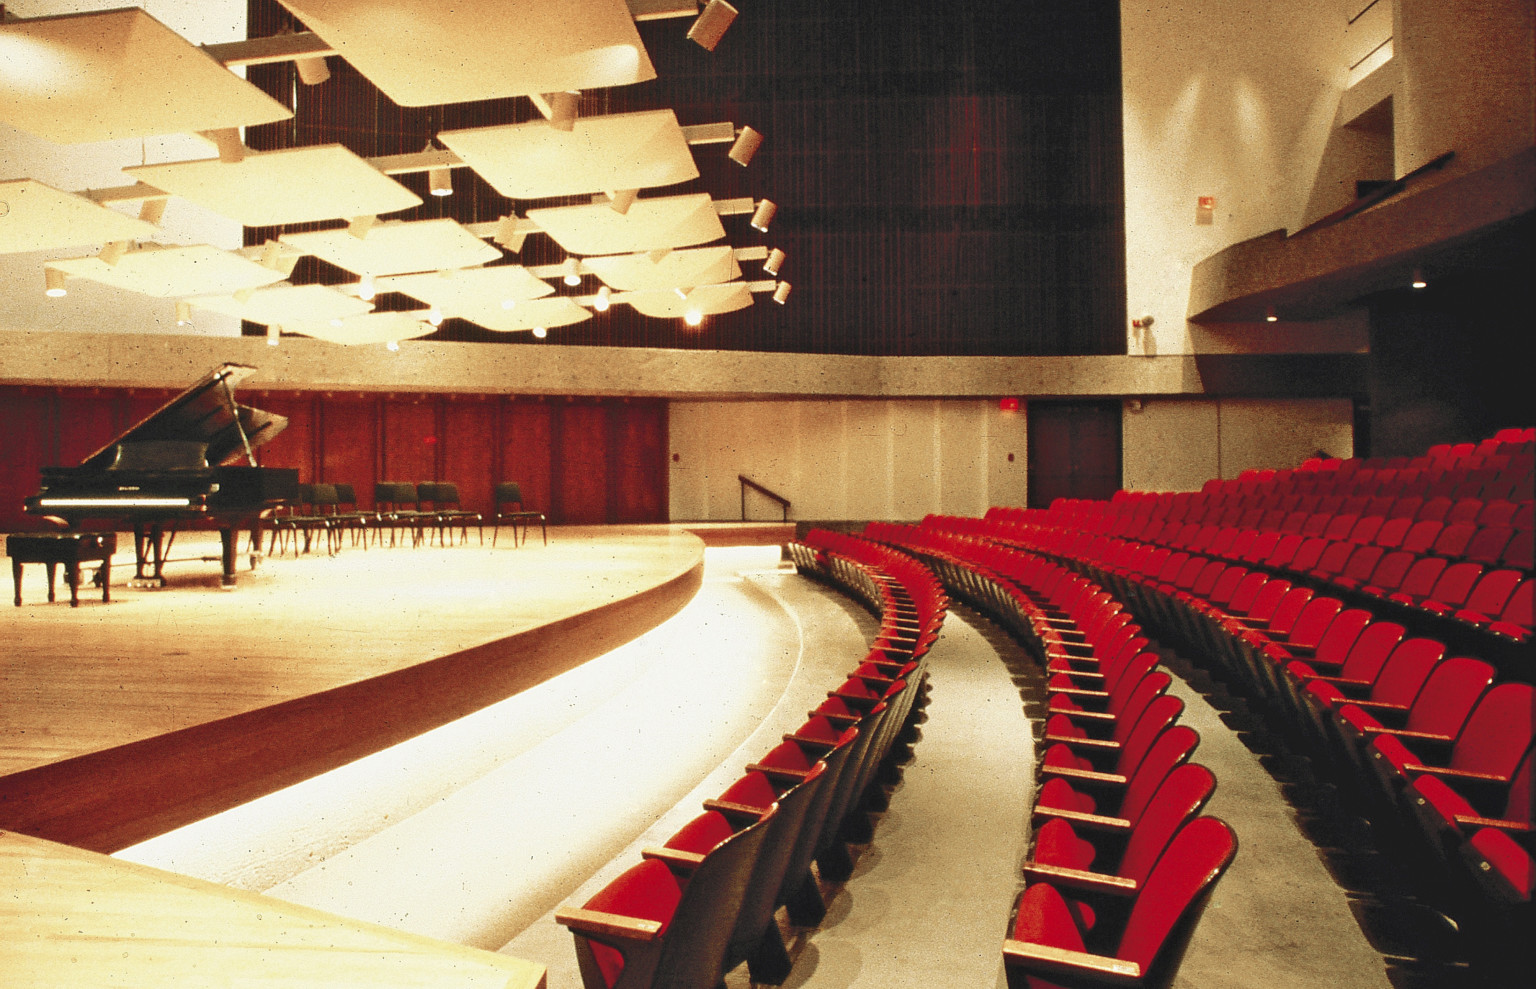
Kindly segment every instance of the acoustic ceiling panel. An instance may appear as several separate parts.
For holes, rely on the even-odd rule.
[[[114,264],[95,256],[48,262],[48,267],[60,269],[69,275],[156,297],[180,297],[227,294],[272,284],[284,279],[284,273],[262,265],[242,255],[206,245],[178,246],[147,245],[140,249],[124,253]]]
[[[281,235],[280,242],[360,275],[390,275],[477,266],[500,259],[503,253],[452,219],[443,218],[410,222],[397,221],[375,224],[360,238],[345,228]]]
[[[569,132],[560,131],[541,119],[525,123],[439,132],[441,142],[504,196],[518,200],[659,187],[692,180],[700,174],[673,110],[659,110],[579,118]]]
[[[324,320],[281,324],[284,331],[297,333],[343,345],[362,345],[394,342],[421,337],[435,332],[435,327],[424,321],[425,312],[382,312]]]
[[[552,297],[516,303],[510,310],[499,305],[456,314],[486,329],[503,332],[529,330],[539,327],[549,328],[577,323],[592,318],[592,313],[567,297]]]
[[[411,208],[423,202],[418,196],[339,143],[251,153],[238,162],[215,159],[127,167],[122,171],[150,185],[253,227],[274,226],[385,214]]]
[[[194,307],[215,311],[260,324],[284,326],[346,318],[371,312],[372,304],[326,286],[315,284],[296,286],[285,283],[255,290],[245,295],[211,296],[191,299]]]
[[[614,295],[613,300],[631,305],[641,314],[655,318],[681,318],[691,311],[707,315],[719,314],[745,308],[753,304],[752,294],[745,282],[700,286],[688,292],[686,299],[671,291],[630,292]]]
[[[57,143],[76,143],[240,127],[288,119],[292,112],[140,9],[125,9],[0,23],[0,119]]]
[[[660,290],[723,283],[740,277],[741,271],[731,247],[727,245],[670,251],[655,259],[649,253],[584,258],[581,265],[591,271],[612,288],[623,291]]]
[[[553,294],[554,288],[519,265],[499,265],[494,267],[457,270],[393,276],[376,279],[376,290],[383,292],[399,292],[438,308],[447,316],[474,311],[485,311],[502,308],[509,302],[514,305]]]
[[[632,84],[655,78],[655,71],[644,48],[625,0],[505,0],[452,4],[426,0],[278,0],[396,103],[412,107]]]
[[[534,208],[526,215],[568,252],[581,255],[621,254],[693,246],[722,238],[725,234],[712,200],[707,192],[634,201],[627,213],[621,214],[605,204]]]
[[[125,240],[134,240],[153,236],[156,228],[151,224],[101,205],[90,199],[28,179],[0,182],[0,254],[67,248]]]

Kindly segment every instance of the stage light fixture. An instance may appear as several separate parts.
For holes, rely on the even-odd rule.
[[[1266,308],[1265,319],[1268,322],[1276,322],[1279,318],[1275,311],[1274,307],[1271,306]]]
[[[782,264],[786,258],[785,251],[774,247],[770,252],[763,265],[763,270],[770,275],[778,275]]]
[[[594,309],[599,312],[604,312],[609,309],[611,302],[611,289],[606,285],[602,285],[598,290],[593,302]]]
[[[703,317],[702,311],[696,309],[689,309],[684,316],[685,323],[690,327],[697,327],[701,325]]]
[[[760,232],[766,232],[777,211],[777,205],[770,200],[764,199],[759,202],[749,222],[750,226]]]
[[[1412,288],[1418,290],[1426,288],[1428,284],[1422,269],[1417,267],[1413,269],[1411,285]]]
[[[540,326],[535,326],[532,331],[533,336],[538,339],[544,339],[547,335],[547,328]]]
[[[781,305],[785,304],[790,294],[792,286],[788,281],[780,281],[774,291],[772,297],[775,302]]]
[[[294,64],[301,82],[312,87],[330,79],[330,72],[325,56],[295,59]]]
[[[179,326],[187,326],[191,325],[192,313],[191,306],[189,302],[183,300],[176,303],[175,311],[176,313],[176,324]]]
[[[429,193],[433,196],[440,197],[446,197],[453,194],[453,189],[450,169],[446,167],[430,168],[428,174]]]
[[[763,142],[763,135],[749,126],[743,126],[740,130],[727,155],[729,159],[744,167],[748,165]]]
[[[375,298],[376,292],[376,288],[374,279],[372,275],[365,275],[361,279],[358,285],[358,297],[364,301],[371,301]]]
[[[569,256],[562,266],[562,272],[564,284],[574,287],[580,285],[581,281],[581,275],[579,271],[578,262],[574,256]]]
[[[279,345],[281,333],[281,325],[273,323],[267,325],[266,340],[267,345],[271,347],[275,347]]]
[[[66,276],[62,270],[50,268],[45,268],[45,295],[51,298],[61,298],[67,295],[67,289],[65,284]]]
[[[686,37],[707,50],[713,51],[724,34],[738,14],[738,10],[724,0],[710,0],[688,30]]]
[[[426,322],[434,327],[438,327],[442,324],[444,317],[439,307],[434,305],[429,308],[426,318]]]

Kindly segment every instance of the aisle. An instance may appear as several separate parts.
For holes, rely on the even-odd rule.
[[[1033,782],[1033,741],[1017,688],[999,651],[1023,651],[969,610],[956,606],[948,613],[941,638],[930,654],[929,695],[921,736],[854,875],[830,902],[827,921],[807,938],[785,989],[807,985],[816,989],[891,989],[946,986],[1004,987],[1000,946],[1012,905],[1021,885],[1018,866],[1025,856]],[[731,975],[730,989],[748,985],[744,967]]]

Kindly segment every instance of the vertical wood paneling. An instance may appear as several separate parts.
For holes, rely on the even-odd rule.
[[[316,433],[319,444],[319,481],[353,484],[360,508],[371,508],[373,504],[373,484],[378,479],[377,416],[378,400],[370,396],[348,396],[326,395],[318,403],[319,423]]]
[[[382,404],[383,463],[381,480],[416,483],[436,480],[437,415],[434,401],[431,396],[385,398]]]
[[[494,438],[495,410],[491,402],[481,397],[450,397],[443,405],[442,480],[455,483],[458,488],[462,506],[468,510],[489,513],[492,509],[492,489],[496,480],[493,476],[495,462],[491,445]]]
[[[123,395],[99,389],[63,389],[56,400],[57,416],[50,421],[50,429],[55,431],[56,440],[49,465],[73,466],[100,449],[122,431],[125,401]]]
[[[568,523],[599,524],[611,521],[608,499],[608,460],[609,436],[607,412],[600,404],[579,402],[558,406],[559,442],[555,464],[555,506],[560,520]]]
[[[550,402],[532,400],[508,401],[501,409],[501,475],[496,481],[513,481],[519,483],[528,509],[543,511],[554,520],[558,520],[553,511],[553,408]]]
[[[609,453],[613,522],[636,523],[666,521],[667,497],[665,480],[666,410],[663,404],[630,402],[610,405],[612,443]]]
[[[1028,506],[1046,508],[1057,498],[1109,499],[1121,486],[1122,421],[1120,403],[1116,401],[1046,401],[1028,403]]]
[[[240,402],[288,418],[288,423],[283,432],[260,446],[256,453],[258,462],[265,467],[298,469],[300,483],[313,483],[323,479],[316,474],[314,397],[307,394],[285,393],[258,393],[241,397]],[[246,463],[243,454],[238,463]]]
[[[5,466],[0,472],[0,529],[7,531],[39,531],[50,527],[39,518],[23,515],[23,500],[38,491],[40,467],[53,464],[52,450],[57,438],[53,397],[37,389],[0,389],[0,463]]]

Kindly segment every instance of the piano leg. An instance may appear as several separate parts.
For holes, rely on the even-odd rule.
[[[153,588],[164,587],[166,582],[163,576],[164,554],[164,526],[160,523],[135,523],[135,578],[129,585],[136,588]],[[152,573],[146,578],[145,573],[146,562],[152,565]]]
[[[234,525],[220,527],[220,534],[222,554],[222,569],[221,586],[225,588],[232,588],[236,585],[235,565],[238,530]]]

